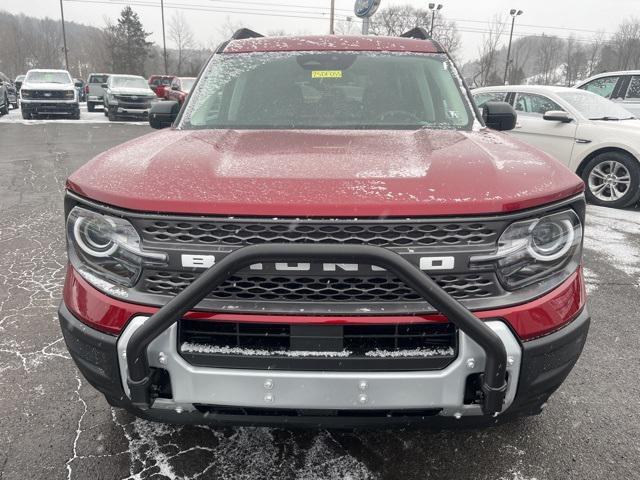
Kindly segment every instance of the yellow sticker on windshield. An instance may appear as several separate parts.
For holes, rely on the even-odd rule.
[[[342,73],[344,73],[340,70],[319,70],[317,71],[312,71],[312,78],[342,78]]]

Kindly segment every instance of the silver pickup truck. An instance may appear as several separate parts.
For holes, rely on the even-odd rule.
[[[105,92],[102,85],[108,82],[109,74],[101,73],[91,73],[88,78],[86,87],[86,97],[87,109],[90,113],[94,111],[96,105],[103,105]]]

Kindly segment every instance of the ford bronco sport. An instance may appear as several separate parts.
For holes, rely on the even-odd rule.
[[[589,324],[581,263],[585,204],[581,180],[551,157],[495,130],[511,130],[517,121],[511,106],[489,102],[480,115],[448,54],[419,28],[398,38],[333,36],[266,38],[243,28],[216,50],[180,112],[176,102],[158,102],[149,113],[151,126],[173,128],[136,139],[102,154],[69,176],[65,201],[69,264],[59,316],[67,346],[83,375],[111,404],[152,420],[183,423],[256,424],[350,427],[427,422],[433,425],[480,425],[540,412],[546,400],[566,378],[582,351]]]

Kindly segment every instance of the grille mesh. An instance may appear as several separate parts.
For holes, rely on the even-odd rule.
[[[233,275],[208,296],[213,299],[222,300],[312,302],[414,302],[422,300],[416,293],[397,278],[381,276],[360,276],[356,277],[306,276],[257,275],[253,273]],[[448,293],[458,300],[473,298],[482,298],[496,295],[496,287],[493,276],[489,274],[462,274],[456,275],[433,276],[434,280]],[[142,289],[148,293],[175,295],[188,286],[197,278],[198,274],[187,272],[147,271],[142,281]]]
[[[199,222],[194,221],[146,220],[139,226],[144,240],[165,243],[197,244],[235,246],[251,245],[271,242],[286,243],[310,243],[367,244],[381,246],[450,246],[494,244],[498,234],[494,225],[479,222],[473,223],[432,223],[416,221],[408,222],[384,222],[350,221],[322,222],[305,220],[271,221],[257,221],[227,220]]]

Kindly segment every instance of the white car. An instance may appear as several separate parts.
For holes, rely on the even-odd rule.
[[[23,118],[30,119],[38,115],[64,115],[74,119],[80,119],[78,95],[72,78],[68,71],[64,70],[40,69],[33,69],[28,71],[21,87],[20,94],[20,105]]]
[[[619,208],[635,204],[640,197],[640,122],[628,111],[619,105],[593,93],[572,87],[526,86],[509,86],[487,87],[476,89],[472,93],[478,107],[482,108],[485,103],[493,101],[506,101],[514,107],[518,114],[518,121],[515,129],[509,133],[551,155],[582,177],[587,186],[586,194],[588,201],[594,204]]]
[[[620,104],[636,116],[640,118],[640,70],[629,71],[609,72],[593,76],[577,84],[576,88],[586,90]]]

